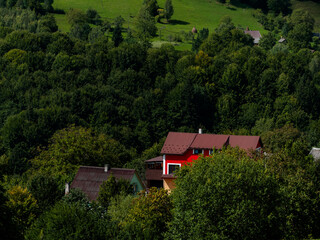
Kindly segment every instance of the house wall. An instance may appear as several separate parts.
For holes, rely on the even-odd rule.
[[[175,185],[174,180],[176,179],[164,179],[163,182],[163,187],[165,190],[169,190],[170,191],[175,188]]]
[[[130,184],[134,184],[138,187],[136,187],[136,192],[140,192],[140,191],[145,189],[144,186],[139,179],[135,173],[131,180]]]
[[[174,164],[181,164],[182,166],[188,164],[186,163],[191,163],[195,160],[197,160],[200,155],[196,154],[193,154],[193,150],[191,149],[190,149],[183,155],[165,155],[165,163],[166,163],[164,167],[165,167],[165,174],[168,174],[168,165],[169,163]],[[205,149],[204,152],[203,156],[209,156],[209,150]]]

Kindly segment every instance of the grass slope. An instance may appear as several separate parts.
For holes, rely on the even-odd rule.
[[[302,1],[292,0],[292,8],[293,10],[297,9],[301,9],[306,10],[312,15],[315,20],[315,29],[313,29],[317,32],[320,32],[320,4],[312,1]]]
[[[207,27],[211,31],[216,28],[221,17],[228,15],[232,18],[236,26],[240,25],[243,27],[249,26],[250,29],[263,31],[262,27],[252,15],[252,9],[242,5],[228,7],[213,0],[173,0],[174,14],[170,23],[171,24],[157,24],[158,29],[161,28],[164,35],[178,33],[181,31],[191,31],[194,25],[198,30]],[[71,8],[86,10],[90,8],[96,9],[103,19],[107,19],[111,20],[120,15],[127,21],[126,26],[133,26],[133,18],[138,12],[142,4],[143,0],[60,0],[55,0],[53,6],[56,8],[63,9],[67,11]],[[56,15],[58,24],[62,31],[68,31],[70,27],[67,22],[64,15]],[[165,0],[158,0],[159,6],[164,8]]]

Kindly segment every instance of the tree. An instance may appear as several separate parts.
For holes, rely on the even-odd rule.
[[[33,176],[28,185],[28,189],[37,201],[39,208],[43,211],[53,206],[63,195],[63,193],[59,188],[58,182],[52,177],[50,176],[40,175],[41,174]]]
[[[123,40],[121,28],[121,26],[117,25],[116,25],[113,31],[112,40],[114,43],[117,48],[119,45]]]
[[[166,0],[165,5],[165,17],[167,20],[168,21],[172,16],[174,12],[173,6],[172,4],[172,0]]]
[[[134,193],[133,192],[133,188],[128,181],[124,180],[125,179],[120,179],[116,181],[115,177],[111,174],[106,181],[101,184],[98,197],[98,201],[103,207],[108,208],[109,204],[110,204],[111,198],[115,197],[120,194],[126,195]]]
[[[276,43],[276,39],[273,33],[271,32],[266,33],[268,34],[263,34],[263,35],[259,42],[259,46],[260,46],[265,49],[268,50],[270,50],[275,44]]]
[[[89,32],[90,34],[91,29],[90,25],[88,23],[84,23],[80,24],[81,23],[72,25],[70,32],[70,36],[77,38],[81,40],[86,41],[88,38]]]
[[[37,32],[54,32],[58,31],[58,26],[56,22],[55,17],[52,15],[46,15],[42,17],[39,20],[37,30]]]
[[[150,15],[149,11],[143,6],[140,10],[138,15],[136,18],[136,37],[144,42],[148,41],[148,40],[156,35],[156,32],[157,30],[154,18]]]
[[[72,26],[76,24],[82,24],[87,23],[88,19],[87,15],[82,11],[78,9],[70,9],[72,10],[68,11],[67,16],[68,23]]]
[[[8,190],[8,200],[6,204],[13,213],[13,220],[17,225],[19,229],[19,231],[23,234],[25,231],[32,223],[36,218],[37,212],[38,214],[38,208],[37,201],[27,189],[17,185]]]
[[[102,22],[101,17],[95,9],[93,9],[89,8],[86,12],[86,15],[89,23],[97,25],[100,25]]]
[[[154,17],[154,16],[158,15],[159,4],[158,6],[157,0],[144,0],[144,4],[146,8],[146,9],[150,14],[150,15]]]
[[[171,211],[173,207],[171,199],[167,191],[163,189],[151,188],[148,194],[144,192],[139,193],[139,195],[135,200],[134,198],[133,207],[129,211],[122,225],[122,232],[123,236],[127,238],[138,239],[163,239],[163,235],[167,230],[167,224],[171,221],[172,215]]]
[[[45,238],[48,239],[72,239],[87,240],[96,239],[100,240],[108,238],[113,238],[116,236],[108,236],[108,231],[112,232],[111,224],[109,224],[105,216],[101,216],[100,212],[98,211],[88,209],[81,205],[76,203],[59,202],[51,209],[39,217],[25,235],[25,239],[29,240]]]
[[[246,153],[238,149],[228,149],[220,153],[216,152],[212,157],[201,158],[194,162],[190,165],[182,167],[175,182],[176,188],[172,193],[175,209],[172,223],[170,228],[166,235],[167,239],[277,239],[281,239],[281,233],[280,231],[282,222],[278,215],[277,206],[281,198],[278,185],[275,178],[270,174],[266,174],[264,164],[259,161],[254,161],[248,157]]]
[[[44,9],[48,12],[52,12],[53,10],[52,3],[53,5],[53,0],[44,0],[44,5],[43,3]]]
[[[0,0],[0,7],[2,8],[6,7],[6,0]]]
[[[288,34],[288,38],[287,36],[288,43],[291,49],[296,50],[296,51],[301,49],[302,48],[308,48],[312,39],[315,20],[314,19],[309,13],[309,12],[302,10],[295,10],[292,14],[289,22],[292,28],[292,29]]]
[[[288,13],[290,5],[290,0],[267,0],[267,3],[268,9],[276,13],[280,13],[280,12],[284,13]]]
[[[106,162],[116,167],[121,167],[128,160],[129,156],[125,148],[118,142],[112,139],[108,139],[105,135],[101,134],[96,135],[92,130],[81,127],[70,126],[70,127],[57,131],[49,141],[50,143],[47,149],[40,149],[40,152],[38,156],[31,160],[32,168],[30,172],[34,172],[51,175],[60,178],[61,183],[64,183],[71,176],[75,173],[80,165],[103,166]]]
[[[79,189],[77,188],[72,188],[69,193],[62,197],[61,201],[69,204],[76,203],[83,206],[87,206],[91,203],[90,202],[86,194]]]
[[[0,235],[4,238],[9,240],[14,239],[15,239],[16,236],[14,235],[19,235],[14,231],[16,230],[12,219],[12,213],[10,209],[7,205],[8,198],[5,195],[2,185],[0,185],[0,213],[1,211],[0,218]]]

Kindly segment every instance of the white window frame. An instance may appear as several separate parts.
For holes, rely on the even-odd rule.
[[[193,154],[196,155],[200,154],[204,154],[204,149],[201,149],[201,153],[195,153],[195,149],[193,149]],[[197,149],[199,149],[198,147]]]
[[[213,153],[213,149],[209,149],[209,155],[212,155]]]
[[[179,163],[168,163],[167,166],[167,170],[168,174],[170,174],[169,171],[169,166],[171,165],[175,165],[180,167],[178,168],[181,168],[181,164]],[[172,172],[171,174],[173,174]]]

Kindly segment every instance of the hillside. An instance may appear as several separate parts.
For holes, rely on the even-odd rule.
[[[306,10],[312,15],[315,20],[315,29],[313,29],[317,32],[320,32],[320,4],[316,2],[312,1],[302,1],[292,0],[292,8],[293,10],[297,9],[301,9]]]
[[[185,31],[186,32],[191,31],[194,26],[198,29],[207,28],[211,31],[218,26],[220,18],[227,15],[232,16],[232,19],[236,26],[240,26],[244,28],[247,26],[251,29],[264,31],[262,27],[251,14],[255,10],[244,5],[240,5],[227,7],[228,6],[209,0],[173,0],[174,10],[174,14],[170,24],[157,24],[158,29],[161,29],[163,38],[161,40],[166,40],[167,36]],[[72,0],[54,0],[54,8],[58,8],[67,11],[71,8],[76,8],[84,11],[91,7],[91,8],[96,9],[103,19],[107,19],[111,20],[120,15],[126,20],[126,26],[133,24],[133,18],[138,11],[142,3],[142,0],[121,0],[117,1],[107,0],[94,0],[90,1],[86,0],[80,0],[76,1]],[[63,31],[68,31],[70,27],[66,20],[65,15],[56,15],[56,17],[59,27]],[[165,5],[165,0],[159,0],[158,2],[161,8]],[[159,38],[154,40],[159,41]]]

